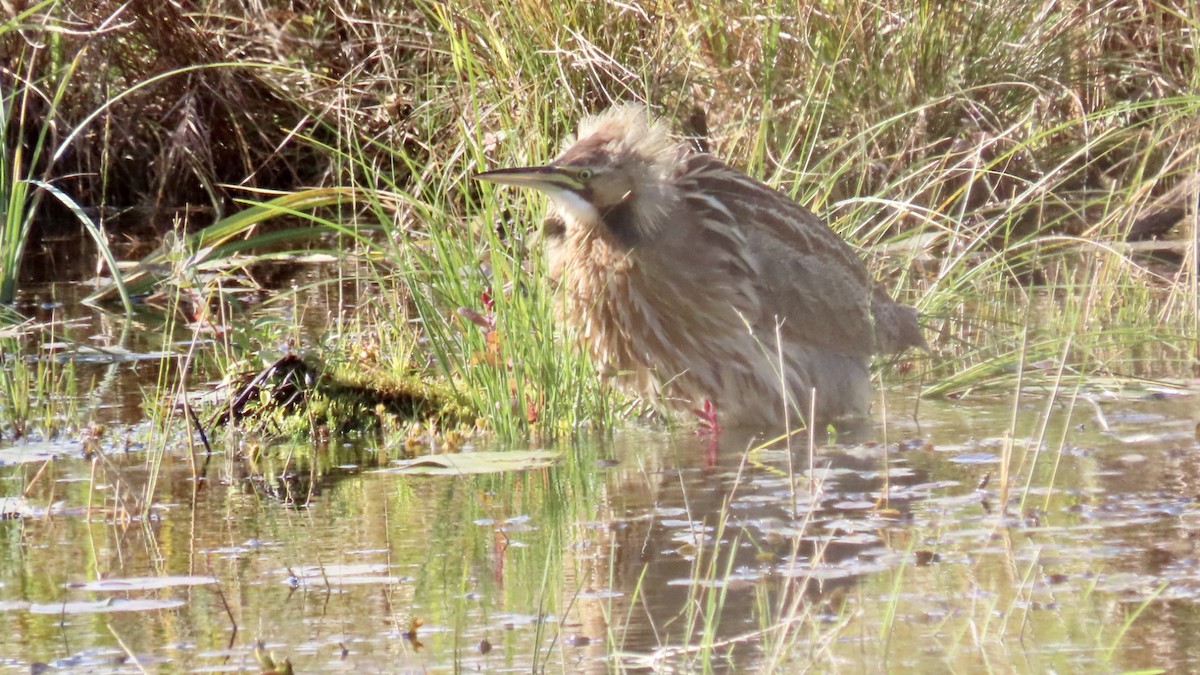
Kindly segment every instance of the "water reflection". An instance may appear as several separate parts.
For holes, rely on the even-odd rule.
[[[841,446],[810,448],[803,438],[788,447],[755,448],[757,440],[728,435],[721,438],[717,465],[709,465],[706,440],[685,434],[668,439],[666,452],[653,454],[664,464],[647,466],[644,440],[625,436],[619,446],[620,468],[614,470],[602,520],[609,531],[593,584],[603,584],[603,574],[611,574],[611,589],[620,599],[596,611],[617,621],[621,649],[631,663],[682,662],[688,668],[698,666],[689,649],[706,641],[727,646],[717,651],[724,666],[745,668],[757,663],[765,614],[799,595],[805,603],[837,595],[860,575],[898,564],[908,551],[892,549],[886,533],[906,518],[908,506],[918,493],[908,489],[928,481],[924,473],[907,470],[896,460],[886,472],[884,445],[847,445],[857,439],[874,437],[877,430],[869,426],[841,432]],[[704,609],[708,602],[721,602],[724,610],[714,616]],[[890,500],[883,500],[885,474],[889,474]]]
[[[1192,397],[1151,393],[1084,402],[1077,396],[1024,398],[1014,411],[1009,398],[975,404],[923,401],[918,421],[895,412],[913,407],[910,392],[890,400],[888,423],[843,430],[832,445],[820,439],[811,460],[806,439],[766,448],[727,433],[715,449],[695,434],[628,430],[612,440],[563,445],[564,458],[553,469],[469,477],[426,477],[374,471],[392,465],[389,440],[252,448],[250,439],[218,437],[210,457],[182,436],[155,443],[140,427],[121,427],[89,462],[75,444],[0,468],[0,632],[0,663],[28,669],[36,661],[60,668],[181,670],[254,670],[257,641],[304,672],[344,671],[530,670],[605,672],[624,668],[728,671],[824,669],[849,664],[852,670],[1086,670],[1158,666],[1183,671],[1200,668],[1196,534],[1200,477]],[[1005,509],[999,502],[999,461],[1011,450],[1012,498]],[[0,446],[0,463],[21,451]]]

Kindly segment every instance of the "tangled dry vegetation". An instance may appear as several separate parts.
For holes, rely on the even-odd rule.
[[[1087,233],[1098,223],[1089,209],[1103,192],[1130,190],[1126,219],[1138,237],[1164,232],[1182,215],[1196,163],[1197,123],[1174,110],[1196,88],[1196,19],[1186,2],[1146,3],[1111,2],[1068,8],[1055,3],[967,2],[936,9],[853,2],[807,3],[763,13],[756,3],[695,3],[657,11],[619,3],[584,3],[569,10],[552,3],[317,2],[85,2],[45,3],[0,44],[9,84],[26,81],[50,92],[53,78],[75,54],[80,59],[52,122],[58,137],[80,131],[54,161],[52,174],[82,205],[114,211],[136,207],[126,226],[190,205],[228,211],[233,186],[285,189],[341,183],[365,169],[432,174],[469,157],[463,139],[478,125],[493,144],[505,142],[500,120],[516,119],[548,140],[563,137],[579,114],[627,98],[647,98],[705,144],[805,195],[819,209],[865,195],[982,221],[1035,192],[1042,206],[1018,221],[1023,229],[1047,223],[1059,230]],[[352,143],[367,156],[359,167],[329,151]],[[25,111],[35,118],[50,105],[45,99]],[[896,227],[921,225],[921,217],[891,222]],[[819,171],[839,180],[812,180]]]

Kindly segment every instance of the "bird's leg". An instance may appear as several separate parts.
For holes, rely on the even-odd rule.
[[[701,408],[692,411],[700,418],[699,427],[695,433],[709,437],[706,451],[706,468],[712,468],[716,466],[719,447],[719,438],[721,430],[717,417],[716,407],[710,399],[705,399]]]
[[[700,419],[697,434],[704,434],[711,435],[715,437],[720,434],[721,428],[718,421],[716,408],[711,399],[705,399],[701,408],[692,410]]]

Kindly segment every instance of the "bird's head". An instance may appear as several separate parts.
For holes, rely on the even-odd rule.
[[[560,155],[547,165],[495,170],[476,175],[476,179],[500,184],[533,188],[547,194],[566,218],[568,227],[603,228],[617,244],[630,248],[658,230],[667,205],[673,197],[670,177],[687,152],[682,145],[673,141],[661,124],[650,119],[642,106],[624,104],[583,121],[577,140],[569,140]]]

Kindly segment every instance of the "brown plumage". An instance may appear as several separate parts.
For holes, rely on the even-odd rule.
[[[792,419],[807,415],[814,391],[817,422],[868,413],[871,395],[868,361],[873,353],[893,353],[924,344],[913,309],[893,302],[873,281],[853,249],[816,216],[781,193],[706,154],[677,141],[641,107],[626,104],[583,121],[577,140],[568,141],[562,153],[547,166],[491,171],[476,177],[496,183],[532,187],[548,194],[554,205],[545,225],[551,274],[565,292],[565,318],[578,332],[603,372],[639,394],[674,408],[694,409],[711,400],[723,425],[765,427],[780,425],[787,405]]]

